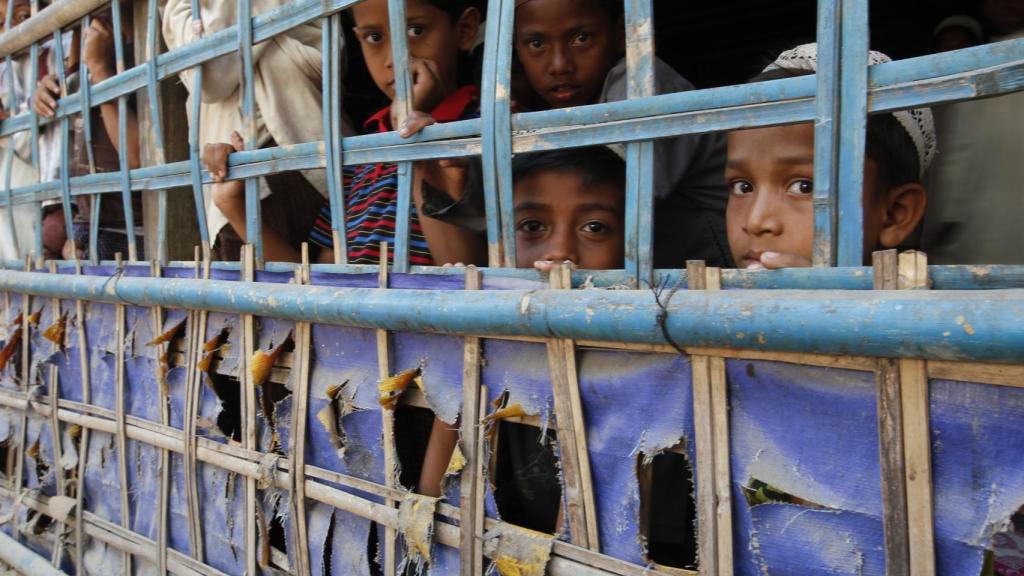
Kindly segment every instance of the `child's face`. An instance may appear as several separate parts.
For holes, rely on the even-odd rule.
[[[531,89],[553,109],[595,103],[607,74],[616,62],[624,40],[620,22],[613,21],[606,11],[585,0],[531,0],[515,9],[515,48]]]
[[[11,28],[15,27],[26,20],[31,16],[31,4],[27,1],[21,0],[15,2],[11,19]],[[7,8],[8,4],[6,1],[0,1],[0,31],[6,31],[6,26]]]
[[[813,199],[814,151],[814,129],[812,124],[804,124],[736,131],[728,134],[728,158],[726,168],[726,181],[730,191],[727,213],[728,238],[735,264],[740,268],[784,267],[811,264],[814,221]],[[895,248],[912,232],[923,215],[925,196],[924,188],[916,183],[902,185],[883,191],[876,162],[867,157],[864,170],[863,206],[864,256],[867,260],[875,247]]]
[[[541,171],[517,180],[514,187],[516,238],[516,265],[520,268],[529,268],[541,261],[559,263],[569,260],[584,269],[615,269],[623,267],[623,237],[624,192],[620,185],[604,182],[584,186],[581,176],[572,172]]]
[[[426,61],[427,66],[450,94],[457,86],[457,63],[459,50],[470,50],[476,35],[480,19],[467,16],[471,12],[476,15],[475,9],[469,9],[454,23],[447,13],[423,0],[408,0],[406,5],[407,37],[410,58]],[[352,11],[356,25],[355,32],[362,49],[367,67],[376,85],[389,99],[393,99],[395,92],[388,20],[387,0],[365,0],[353,6]]]

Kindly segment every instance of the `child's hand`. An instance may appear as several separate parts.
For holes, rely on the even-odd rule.
[[[37,85],[33,103],[33,107],[37,114],[46,117],[54,117],[57,104],[57,98],[60,94],[60,88],[56,74],[50,74],[40,79]]]
[[[100,19],[96,18],[92,20],[89,28],[84,29],[85,39],[85,45],[83,55],[84,60],[89,69],[90,77],[94,80],[101,80],[113,76],[115,69],[115,48],[113,36],[107,24]]]
[[[784,253],[767,251],[760,254],[760,267],[755,262],[747,267],[749,269],[775,269],[805,267],[811,267],[812,263],[809,259],[801,255],[792,253]]]
[[[538,260],[534,262],[534,269],[543,274],[549,274],[554,266],[560,263],[550,260]],[[576,270],[576,264],[570,260],[565,260],[562,264],[566,265],[572,270]]]
[[[411,91],[412,100],[410,107],[413,111],[432,110],[445,98],[444,88],[435,61],[415,58],[409,58],[409,71],[412,84]],[[397,115],[400,111],[392,107],[392,125],[397,126]],[[422,112],[413,112],[403,124],[404,125],[418,114],[427,115]],[[408,137],[419,130],[413,130],[407,134],[403,134],[403,137]]]
[[[244,150],[244,141],[237,131],[233,131],[230,143],[207,144],[204,148],[203,155],[203,161],[214,183],[212,187],[212,197],[215,205],[223,212],[230,217],[232,212],[241,211],[244,215],[244,185],[242,181],[224,182],[228,172],[227,160],[231,153]]]

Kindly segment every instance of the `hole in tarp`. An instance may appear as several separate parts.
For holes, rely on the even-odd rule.
[[[430,410],[425,408],[399,404],[394,411],[394,429],[396,453],[400,467],[399,481],[406,489],[415,490],[418,485],[434,421],[434,415]]]
[[[280,444],[280,437],[277,430],[276,414],[275,410],[278,403],[290,396],[292,392],[286,385],[278,381],[269,378],[259,386],[260,394],[259,402],[261,412],[272,432],[272,444],[269,450],[284,455],[284,449]],[[280,346],[280,352],[291,353],[295,348],[293,339],[290,334]]]
[[[234,377],[221,374],[212,371],[208,374],[210,386],[221,403],[221,408],[216,417],[216,425],[222,434],[237,441],[241,441],[241,389],[239,379]]]
[[[274,549],[280,552],[283,560],[287,563],[287,537],[281,510],[282,500],[278,498],[274,505],[273,512],[268,527],[269,545]],[[283,569],[288,567],[278,565],[277,567]],[[274,559],[272,554],[272,560]]]
[[[328,527],[323,545],[322,556],[322,575],[326,576],[332,574],[332,565],[333,543],[334,533],[335,513],[332,511],[328,525]]]
[[[493,477],[494,496],[500,517],[507,522],[537,531],[554,534],[558,527],[562,491],[557,460],[554,449],[556,438],[554,430],[543,431],[535,426],[501,420],[498,424]]]
[[[1024,573],[1024,505],[1010,517],[1010,522],[1006,529],[993,535],[991,543],[985,552],[985,559],[981,576],[1019,576]]]
[[[28,517],[28,523],[32,528],[33,534],[38,535],[42,534],[50,527],[53,522],[52,517],[37,511],[30,511]]]
[[[643,454],[639,455],[637,464],[640,498],[640,529],[647,546],[647,560],[664,566],[691,569],[696,568],[697,556],[695,527],[696,523],[696,511],[693,493],[693,472],[688,458],[683,454],[672,451],[667,451],[658,454],[648,460]]]
[[[383,576],[383,562],[381,556],[381,552],[379,538],[378,524],[374,521],[370,523],[370,528],[367,543],[367,557],[369,561],[369,573],[373,576]]]
[[[792,504],[814,509],[827,509],[827,507],[784,491],[773,486],[757,478],[751,478],[746,485],[742,488],[744,496],[749,506],[753,507],[761,504],[772,503],[779,503]]]

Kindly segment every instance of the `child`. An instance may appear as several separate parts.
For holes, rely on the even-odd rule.
[[[120,193],[102,195],[98,227],[98,259],[112,260],[117,252],[128,255],[128,234],[134,234],[139,251],[143,250],[142,197],[138,194],[132,194],[133,222],[130,226],[125,223],[123,199]],[[85,29],[81,58],[87,66],[91,85],[101,82],[116,74],[115,45],[111,15],[103,14],[92,19],[89,28]],[[96,172],[121,170],[119,155],[120,150],[117,100],[110,100],[90,110],[93,129],[92,154]],[[53,117],[61,90],[56,71],[42,76],[37,86],[34,103],[35,112],[44,117]],[[54,180],[60,176],[60,135],[52,123],[40,150],[43,180]],[[73,236],[80,258],[88,246],[89,237],[90,199],[86,195],[74,198],[75,208]],[[70,149],[72,165],[68,167],[71,176],[89,175],[91,168],[81,121],[75,120],[73,142]],[[138,127],[133,98],[129,98],[126,116],[126,170],[140,167]],[[62,64],[66,69],[67,92],[71,93],[78,89],[78,41],[71,40],[64,52],[67,56]],[[132,18],[130,4],[126,4],[121,18],[125,64],[126,69],[133,65]],[[58,64],[50,62],[51,71]]]
[[[535,109],[559,108],[622,100],[627,97],[626,61],[622,56],[625,44],[621,0],[516,0],[514,48],[532,94],[519,104]],[[654,146],[655,246],[655,265],[659,267],[679,267],[686,259],[702,259],[713,264],[723,264],[726,258],[724,216],[728,195],[721,177],[726,153],[724,137],[716,134],[682,136],[657,141]],[[660,59],[654,58],[655,92],[661,94],[693,90],[693,85]]]
[[[813,226],[814,126],[810,123],[736,131],[729,134],[726,180],[731,192],[727,212],[729,242],[736,266],[749,269],[811,266]],[[872,251],[881,248],[895,248],[914,231],[924,212],[927,194],[920,181],[935,152],[936,144],[931,112],[926,108],[868,117],[864,174],[864,260],[869,262]],[[751,81],[763,81],[812,74],[816,71],[816,44],[807,44],[782,53],[776,61]],[[871,65],[889,61],[886,55],[872,51],[869,57]]]
[[[547,272],[556,264],[567,262],[584,269],[614,269],[622,267],[624,250],[625,162],[607,146],[560,150],[515,156],[512,165],[514,184],[514,216],[516,228],[517,267]],[[540,461],[545,457],[536,436],[527,439],[517,428],[506,443],[512,463],[514,480],[505,484],[505,490],[517,492],[511,500],[531,501],[524,493],[555,495],[555,508],[560,490],[553,467],[550,474],[537,473],[536,465],[528,468],[527,463]],[[420,477],[419,491],[436,497],[442,493],[440,484],[457,440],[457,431],[435,420]],[[552,531],[557,528],[549,525],[526,526],[541,531]],[[535,518],[546,516],[527,512],[524,517]],[[523,474],[532,474],[533,479],[524,481]]]
[[[459,52],[472,49],[480,24],[481,12],[467,0],[408,0],[406,11],[412,85],[412,114],[397,128],[403,137],[410,137],[431,123],[457,120],[471,114],[480,93],[475,86],[457,86]],[[381,163],[346,168],[344,175],[348,260],[349,264],[375,264],[379,262],[379,245],[384,240],[394,245],[397,207],[397,164]],[[479,234],[429,218],[420,219],[414,209],[410,225],[410,263],[416,265],[450,262],[480,263],[484,249]],[[352,7],[355,29],[369,72],[378,88],[390,98],[394,99],[394,84],[386,0],[367,0]],[[245,214],[242,182],[224,183],[227,154],[242,149],[241,138],[234,137],[232,144],[207,145],[204,158],[217,185],[213,192],[215,203],[224,213],[239,236],[245,239]],[[414,199],[418,209],[422,204],[422,188],[429,187],[444,190],[461,186],[448,178],[440,162],[416,162],[414,182]],[[325,202],[310,235],[311,242],[320,249],[318,261],[333,262],[330,207]],[[298,249],[263,226],[264,254],[267,260],[298,260]],[[398,113],[387,107],[367,120],[366,127],[377,132],[391,131]]]

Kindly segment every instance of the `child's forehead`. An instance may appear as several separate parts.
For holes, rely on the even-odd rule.
[[[516,3],[515,24],[517,28],[527,25],[563,26],[581,21],[612,24],[607,10],[598,0],[518,0]]]
[[[737,148],[754,146],[788,150],[809,149],[813,152],[814,140],[814,125],[808,122],[781,126],[774,126],[733,131],[728,133],[728,142],[730,151]]]
[[[387,0],[364,0],[354,5],[351,9],[356,26],[379,25],[388,25],[388,13]],[[406,0],[406,20],[440,14],[447,17],[446,13],[426,0]]]

